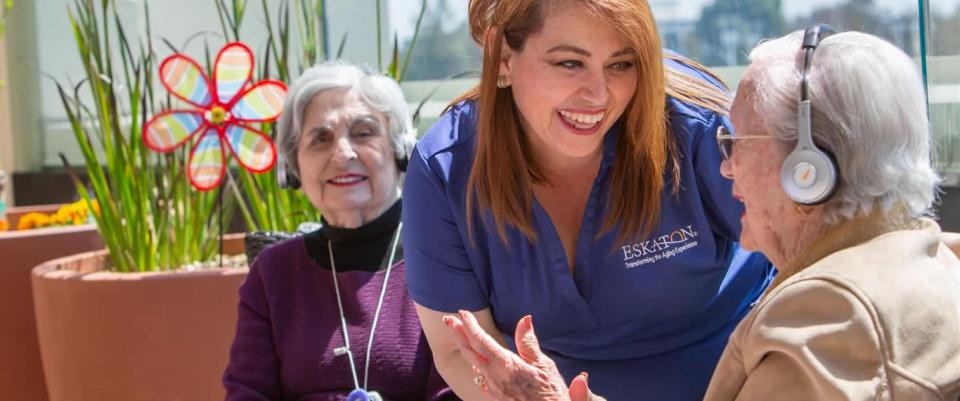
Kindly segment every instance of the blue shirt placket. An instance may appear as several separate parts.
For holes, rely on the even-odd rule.
[[[575,309],[577,319],[576,326],[582,332],[592,331],[598,328],[598,321],[590,305],[590,292],[592,275],[590,270],[602,267],[589,261],[596,261],[593,255],[597,247],[604,247],[605,241],[598,241],[598,235],[604,216],[602,210],[606,203],[605,195],[609,192],[605,189],[608,172],[613,161],[616,138],[620,124],[613,125],[604,138],[601,164],[594,179],[581,222],[574,259],[574,273],[570,272],[565,250],[556,228],[546,211],[537,199],[533,197],[533,206],[534,218],[549,229],[543,239],[551,257],[551,265],[548,273],[563,296]]]

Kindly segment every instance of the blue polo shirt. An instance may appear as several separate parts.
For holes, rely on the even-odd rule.
[[[542,206],[534,199],[533,224],[538,240],[530,241],[516,227],[508,227],[506,243],[502,242],[488,213],[482,213],[488,224],[473,224],[473,243],[467,231],[465,204],[466,187],[474,156],[477,106],[469,101],[452,107],[416,144],[404,182],[404,249],[410,295],[419,305],[442,312],[490,308],[498,327],[512,348],[515,324],[526,314],[531,314],[543,350],[553,358],[568,381],[581,371],[588,371],[592,391],[613,401],[642,400],[701,400],[730,332],[766,287],[775,270],[763,256],[741,250],[737,243],[743,206],[731,197],[731,182],[719,174],[721,158],[714,136],[718,126],[729,122],[713,112],[669,98],[669,120],[680,150],[681,182],[679,194],[663,193],[661,219],[649,237],[617,242],[618,228],[598,236],[606,216],[618,124],[605,134],[602,161],[587,202],[576,248],[574,275],[568,269],[561,240]],[[505,165],[502,174],[519,173]],[[687,68],[669,60],[670,68]]]

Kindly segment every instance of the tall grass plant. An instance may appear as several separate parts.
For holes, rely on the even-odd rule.
[[[188,150],[182,149],[166,154],[159,154],[148,150],[141,140],[143,122],[159,110],[172,108],[171,96],[158,96],[154,91],[154,79],[157,69],[157,57],[153,47],[148,4],[143,2],[147,22],[145,37],[132,46],[134,39],[125,32],[113,0],[75,0],[68,13],[76,46],[84,68],[84,78],[79,84],[68,86],[56,84],[71,127],[82,153],[90,187],[84,185],[66,158],[62,155],[63,162],[73,177],[82,200],[90,205],[97,201],[100,208],[94,215],[98,230],[109,252],[111,269],[122,272],[170,270],[195,262],[211,260],[218,254],[220,235],[228,223],[235,203],[233,197],[224,197],[216,191],[200,192],[192,189],[186,177],[185,162]]]

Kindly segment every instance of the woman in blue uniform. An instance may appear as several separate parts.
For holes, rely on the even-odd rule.
[[[591,390],[615,400],[700,400],[728,336],[767,284],[773,269],[762,256],[744,252],[736,245],[743,206],[730,196],[730,182],[719,175],[721,158],[714,136],[718,126],[729,124],[724,116],[727,101],[717,80],[694,62],[663,51],[647,3],[623,0],[470,0],[471,35],[485,48],[481,83],[451,107],[415,147],[405,182],[404,239],[409,287],[440,373],[462,399],[509,398],[503,387],[490,388],[483,373],[483,356],[461,354],[442,316],[461,310],[472,311],[481,327],[508,348],[514,349],[512,330],[522,316],[532,315],[541,346],[567,380],[589,370]]]

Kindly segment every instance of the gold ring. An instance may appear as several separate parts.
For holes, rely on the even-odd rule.
[[[474,384],[480,387],[482,387],[483,386],[485,381],[485,377],[482,373],[478,373],[473,379]]]

